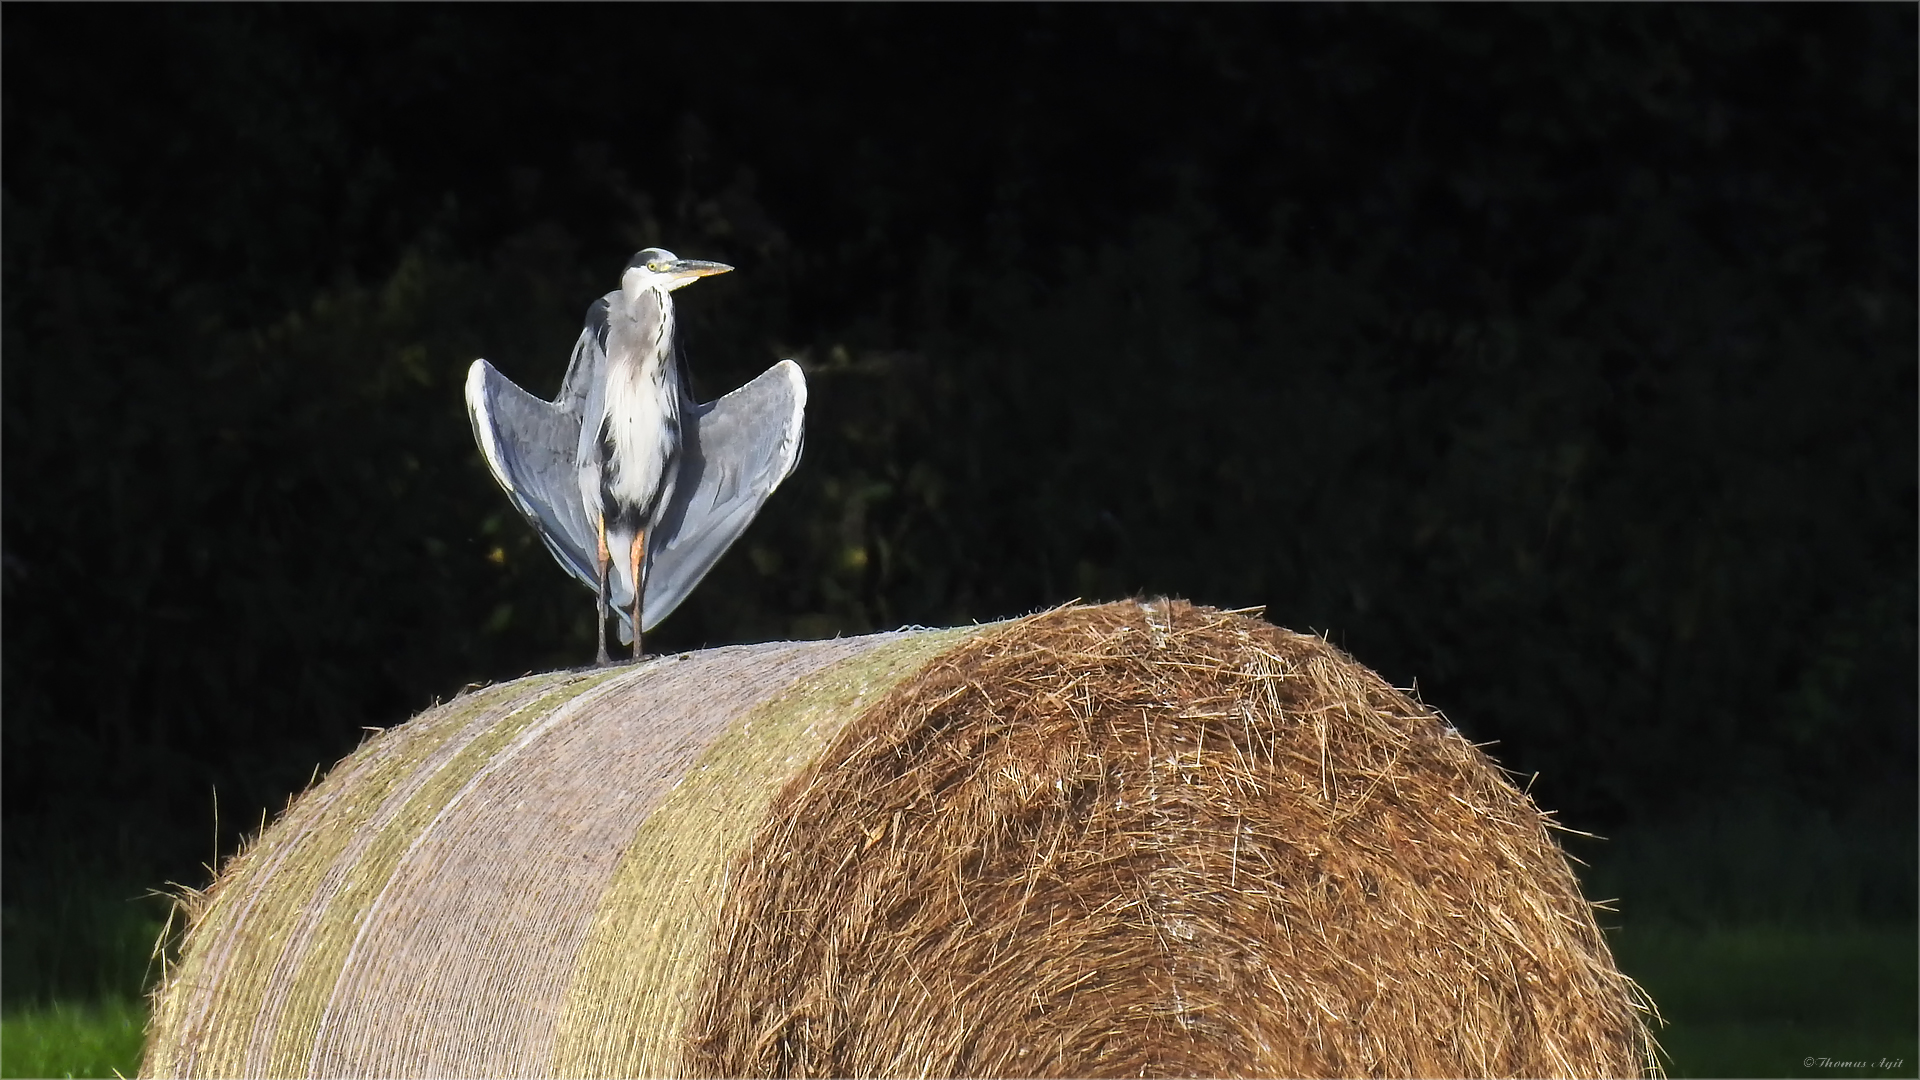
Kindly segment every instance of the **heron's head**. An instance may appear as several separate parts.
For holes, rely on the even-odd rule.
[[[733,268],[723,263],[683,259],[661,248],[648,248],[634,255],[623,274],[622,288],[630,294],[649,289],[671,291],[682,287],[701,277],[728,272]]]

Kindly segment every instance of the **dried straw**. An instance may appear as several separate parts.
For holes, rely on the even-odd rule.
[[[159,993],[144,1071],[150,1075],[1471,1075],[1619,1075],[1656,1070],[1639,990],[1616,970],[1543,816],[1489,761],[1434,714],[1318,639],[1181,603],[1068,608],[990,627],[712,650],[629,668],[531,677],[456,699],[369,743],[294,804],[197,902],[182,958]]]
[[[923,1076],[1617,1076],[1657,1071],[1640,992],[1616,967],[1542,814],[1479,752],[1437,716],[1321,640],[1179,602],[1056,610],[967,641],[868,711],[780,796],[767,826],[738,859],[688,1065],[706,1076]]]

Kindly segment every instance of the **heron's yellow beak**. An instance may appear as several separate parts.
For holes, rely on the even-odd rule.
[[[668,292],[677,290],[701,277],[729,272],[733,267],[723,263],[696,260],[680,259],[671,263],[661,271],[668,279],[665,286]]]
[[[672,263],[667,272],[676,279],[689,279],[720,274],[732,271],[733,267],[724,263],[683,259]]]

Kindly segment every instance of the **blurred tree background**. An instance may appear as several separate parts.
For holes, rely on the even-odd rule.
[[[1566,824],[1616,838],[1575,844],[1625,912],[1787,911],[1911,919],[1914,903],[1916,535],[1915,10],[1912,6],[557,7],[10,6],[4,33],[4,836],[7,994],[85,993],[123,976],[128,899],[168,881],[204,886],[211,866],[363,737],[475,682],[586,662],[592,654],[591,597],[557,568],[484,471],[461,402],[466,365],[484,355],[533,392],[554,393],[585,309],[647,244],[740,267],[680,296],[699,392],[708,398],[793,355],[812,384],[806,458],[746,537],[650,643],[658,650],[1002,618],[1069,600],[1170,593],[1322,633],[1486,742]]]

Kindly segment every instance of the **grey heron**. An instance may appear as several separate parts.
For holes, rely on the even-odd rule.
[[[597,593],[597,663],[609,663],[605,626],[610,605],[619,620],[619,636],[641,658],[643,634],[671,613],[754,518],[771,493],[795,467],[801,451],[807,389],[796,363],[784,359],[745,385],[708,404],[693,403],[670,293],[702,277],[729,271],[725,264],[682,259],[658,247],[636,253],[622,274],[621,287],[591,304],[558,395],[551,403],[522,390],[483,359],[473,362],[466,382],[466,400],[477,442],[492,473],[562,567]]]

